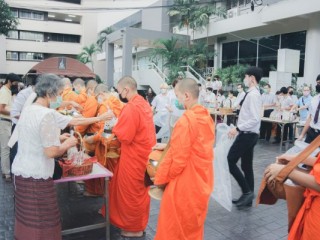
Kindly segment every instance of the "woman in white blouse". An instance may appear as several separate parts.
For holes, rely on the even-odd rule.
[[[63,84],[61,80],[58,76],[51,74],[41,75],[35,87],[37,98],[33,104],[25,108],[21,115],[17,125],[18,131],[18,152],[14,160],[12,167],[12,172],[15,176],[15,239],[33,240],[48,239],[54,240],[61,239],[61,232],[60,213],[58,207],[56,192],[52,178],[54,170],[54,158],[62,155],[71,147],[77,145],[77,140],[74,136],[60,135],[60,129],[67,126],[71,120],[70,118],[64,118],[64,122],[57,118],[55,110],[61,102],[61,95],[63,88]]]

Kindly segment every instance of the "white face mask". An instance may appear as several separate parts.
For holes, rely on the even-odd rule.
[[[167,89],[162,89],[160,90],[162,94],[163,94],[167,93]]]
[[[100,105],[103,101],[102,97],[100,95],[97,100],[99,104],[100,102]]]
[[[249,80],[245,78],[244,81],[244,85],[247,87],[249,87]]]

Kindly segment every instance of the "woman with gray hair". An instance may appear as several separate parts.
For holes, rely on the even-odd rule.
[[[40,75],[38,82],[35,87],[35,91],[37,97],[34,103],[26,107],[22,112],[17,126],[18,134],[18,151],[12,166],[12,172],[15,178],[15,239],[34,240],[46,239],[55,240],[61,239],[61,232],[60,213],[58,207],[56,192],[52,178],[54,170],[54,158],[62,155],[71,147],[77,145],[77,139],[69,134],[60,135],[60,130],[71,124],[89,124],[94,122],[106,120],[105,117],[87,118],[89,119],[80,118],[76,120],[72,117],[62,116],[54,110],[58,108],[62,101],[60,96],[63,90],[63,82],[58,76],[51,74]]]

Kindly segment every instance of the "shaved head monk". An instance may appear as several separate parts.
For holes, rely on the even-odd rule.
[[[213,189],[213,148],[215,136],[214,124],[209,112],[202,106],[198,104],[199,88],[195,80],[186,78],[188,79],[179,80],[174,90],[178,100],[182,104],[186,110],[176,123],[174,127],[170,141],[170,145],[168,150],[156,173],[154,185],[166,186],[162,197],[155,240],[203,240],[204,226],[210,195]],[[154,148],[159,149],[163,148],[163,144],[160,144]]]
[[[125,76],[118,81],[117,90],[119,94],[119,98],[128,102],[122,110],[118,118],[118,122],[113,129],[113,132],[117,137],[121,144],[121,154],[119,162],[115,167],[114,174],[110,182],[110,202],[109,206],[110,216],[110,220],[112,224],[121,229],[121,233],[122,237],[144,237],[144,231],[147,226],[149,216],[150,200],[148,193],[148,189],[144,184],[144,177],[148,160],[148,156],[156,142],[155,131],[153,120],[153,115],[149,103],[141,96],[137,92],[137,83],[131,76]]]

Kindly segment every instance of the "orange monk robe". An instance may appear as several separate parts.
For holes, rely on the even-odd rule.
[[[127,103],[120,114],[118,121],[113,130],[121,144],[121,154],[120,159],[115,168],[114,175],[111,180],[109,189],[110,197],[109,205],[110,219],[112,224],[125,231],[142,231],[146,229],[149,217],[150,199],[148,193],[148,189],[144,184],[144,177],[148,160],[148,156],[156,142],[155,131],[153,120],[153,115],[150,107],[148,103],[144,98],[137,94]]]
[[[95,97],[93,96],[88,96],[88,97],[84,105],[82,112],[82,116],[88,118],[97,116],[98,105],[99,105]],[[90,125],[81,125],[83,126],[78,126],[76,127],[76,131],[80,133],[82,136],[85,135],[86,131]],[[96,131],[90,131],[90,133],[94,133]]]
[[[97,158],[99,163],[110,170],[114,169],[114,162],[109,159],[106,159],[105,153],[105,146],[102,139],[102,134],[104,130],[104,122],[99,122],[92,124],[88,128],[86,132],[95,133],[93,140],[95,144],[95,155]],[[100,104],[98,108],[97,115],[100,115],[106,112],[110,109],[112,110],[116,117],[118,117],[124,105],[120,100],[114,97],[109,98],[101,104]],[[94,179],[85,181],[85,185],[86,191],[92,194],[97,195],[104,195],[104,177],[99,179]]]
[[[78,94],[76,94],[76,98],[73,100],[84,108],[86,102],[88,98],[88,96],[86,92],[86,89],[84,89]]]
[[[289,233],[288,240],[311,240],[320,238],[320,225],[319,227],[320,219],[320,192],[315,191],[307,188],[304,194],[305,200],[297,215]],[[320,154],[310,174],[314,176],[317,184],[320,184]]]
[[[210,195],[213,189],[213,147],[215,135],[214,134],[214,124],[209,112],[204,107],[197,104],[190,109],[186,111],[176,123],[170,141],[170,146],[167,153],[159,167],[156,173],[155,180],[155,185],[167,184],[161,202],[160,210],[155,240],[203,240],[204,226]]]
[[[65,88],[62,93],[61,96],[63,101],[75,101],[78,95],[71,89],[73,88]],[[66,108],[70,109],[72,108],[72,107],[71,105]],[[59,108],[59,110],[64,110],[60,108]]]

